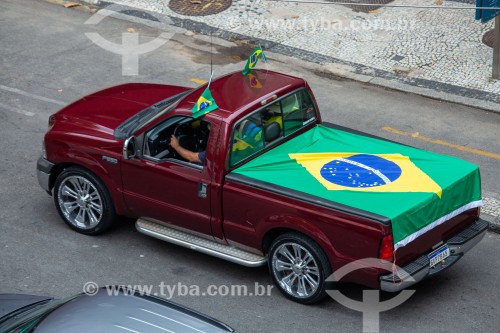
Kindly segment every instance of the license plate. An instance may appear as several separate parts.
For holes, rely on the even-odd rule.
[[[434,267],[434,266],[450,256],[450,252],[449,248],[447,244],[445,244],[427,256],[430,262],[430,267]]]

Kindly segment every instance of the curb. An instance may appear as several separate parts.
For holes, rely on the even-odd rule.
[[[500,217],[496,217],[486,214],[481,214],[481,218],[489,223],[488,231],[496,233],[500,234]]]
[[[500,114],[500,95],[483,91],[430,80],[401,75],[391,72],[355,63],[281,44],[267,40],[252,37],[213,27],[206,24],[186,18],[182,18],[155,13],[155,15],[164,15],[171,23],[170,27],[178,28],[176,32],[189,30],[201,34],[208,34],[231,42],[244,40],[250,43],[261,43],[268,51],[278,55],[286,56],[307,62],[304,68],[316,67],[315,70],[326,74],[344,78],[398,91],[414,94],[433,99],[462,105]],[[134,16],[134,11],[149,12],[146,10],[123,5],[119,5],[127,14],[120,15],[121,19],[140,23],[158,29],[158,23],[144,18]],[[100,9],[117,4],[107,1],[97,0],[76,0],[79,2]],[[66,2],[63,0],[44,0],[51,2]]]
[[[219,29],[197,21],[155,13],[155,15],[163,15],[172,23],[168,26],[175,28],[175,32],[180,33],[187,30],[202,34],[208,34],[231,42],[244,40],[253,43],[260,43],[269,51],[277,55],[289,56],[293,53],[293,58],[308,62],[305,68],[316,67],[315,70],[331,75],[390,89],[414,94],[441,101],[453,103],[476,108],[500,114],[500,95],[483,91],[430,80],[398,75],[394,73],[316,53],[262,39],[251,37],[241,34]],[[159,29],[166,29],[157,22],[133,15],[139,11],[148,13],[146,10],[124,5],[117,5],[109,1],[93,0],[75,0],[93,12],[111,5],[118,6],[123,9],[118,18]],[[63,4],[68,1],[62,0],[44,0],[52,3]]]
[[[500,204],[500,195],[492,192],[483,191],[483,200],[489,201],[490,208],[486,208],[486,203],[482,208],[480,217],[489,223],[489,231],[494,232],[500,234],[500,210],[498,209]]]

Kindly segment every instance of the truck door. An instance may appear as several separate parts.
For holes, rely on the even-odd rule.
[[[125,203],[136,216],[155,220],[162,223],[175,225],[195,232],[201,235],[211,235],[211,190],[211,159],[214,149],[218,128],[213,127],[207,122],[183,116],[174,116],[153,128],[146,131],[143,137],[142,156],[122,161],[122,174]],[[173,133],[184,147],[196,152],[206,151],[206,161],[204,165],[198,165],[182,160],[169,145],[170,138]]]

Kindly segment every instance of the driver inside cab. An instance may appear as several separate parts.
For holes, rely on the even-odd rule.
[[[189,162],[201,165],[205,165],[206,155],[206,147],[203,147],[203,150],[198,152],[192,151],[186,148],[181,145],[178,138],[173,134],[171,135],[170,144],[171,146],[181,157]],[[208,131],[209,133],[211,129],[211,125],[208,123],[206,123]]]

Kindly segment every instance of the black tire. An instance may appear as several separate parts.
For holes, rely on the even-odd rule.
[[[88,235],[97,235],[109,229],[113,224],[116,218],[114,206],[108,191],[100,179],[91,172],[81,167],[69,167],[62,172],[56,179],[53,192],[55,205],[59,214],[69,227],[80,233]]]
[[[319,245],[308,237],[302,234],[294,232],[290,232],[278,236],[273,242],[270,248],[269,254],[268,267],[274,282],[278,289],[288,298],[296,302],[304,304],[312,304],[318,302],[326,296],[325,279],[329,277],[332,273],[332,268],[326,255]],[[286,256],[285,253],[290,255]]]

